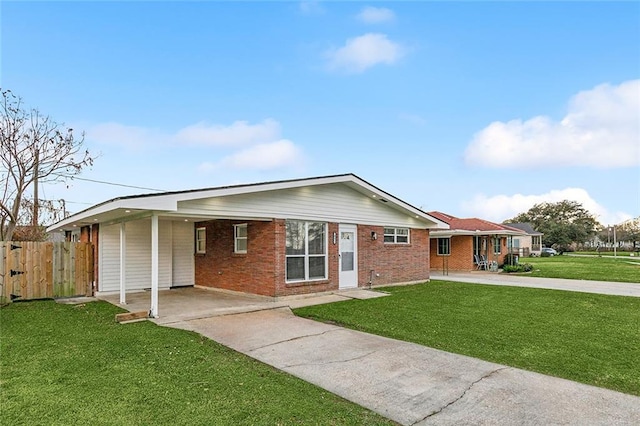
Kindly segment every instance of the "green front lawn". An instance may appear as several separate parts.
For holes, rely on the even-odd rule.
[[[255,424],[273,425],[288,424],[394,424],[373,413],[308,383],[274,369],[191,332],[160,327],[150,322],[119,325],[114,322],[114,315],[121,310],[102,301],[77,306],[59,305],[51,301],[16,303],[0,309],[0,403],[3,425],[30,424],[170,425]]]
[[[559,278],[589,280],[640,283],[640,260],[632,257],[625,257],[616,259],[612,257],[581,257],[575,256],[563,255],[559,256],[534,258],[521,258],[519,263],[531,263],[534,267],[533,271],[526,275],[536,277]]]
[[[640,396],[640,298],[599,295],[582,293],[437,281],[410,286],[384,288],[392,296],[363,301],[357,300],[295,309],[297,315],[340,324],[351,328],[503,364],[633,394]]]

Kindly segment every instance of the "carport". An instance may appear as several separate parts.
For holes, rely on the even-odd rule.
[[[286,307],[295,308],[312,305],[343,301],[351,299],[365,299],[383,296],[387,294],[374,291],[361,289],[345,290],[337,292],[310,295],[275,298],[227,291],[213,288],[184,287],[158,291],[158,298],[163,310],[163,316],[151,320],[158,324],[166,324],[225,315],[244,313]],[[127,294],[127,304],[120,304],[119,294],[102,295],[97,297],[133,313],[138,312],[147,313],[152,294],[149,290]]]

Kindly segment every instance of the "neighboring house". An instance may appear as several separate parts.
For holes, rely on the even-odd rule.
[[[119,292],[122,303],[128,291],[151,289],[151,314],[157,317],[157,290],[174,287],[196,285],[276,297],[377,285],[425,281],[429,279],[429,233],[431,229],[447,229],[445,223],[385,192],[352,174],[184,191],[121,197],[93,206],[50,227],[49,231],[64,230],[69,238],[79,228],[81,241],[92,241],[97,250],[95,288],[98,293]]]
[[[440,229],[430,232],[430,249],[431,253],[430,264],[430,269],[440,271],[471,271],[481,268],[477,261],[483,259],[490,263],[494,262],[498,265],[503,265],[505,256],[510,253],[509,248],[513,237],[526,235],[523,231],[506,225],[497,224],[486,220],[475,218],[458,218],[441,212],[433,211],[430,215],[448,224],[450,229],[446,230]]]
[[[509,223],[504,225],[523,231],[527,235],[513,236],[512,252],[522,257],[537,256],[541,256],[542,242],[542,238],[544,234],[533,229],[532,225],[529,223]]]

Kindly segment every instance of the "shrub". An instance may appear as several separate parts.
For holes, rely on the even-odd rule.
[[[503,272],[510,273],[514,273],[529,272],[533,270],[533,265],[528,263],[522,263],[524,264],[512,265],[505,264],[503,268]]]
[[[508,254],[504,256],[504,261],[503,265],[511,265],[511,266],[519,264],[518,263],[518,255],[512,254]]]

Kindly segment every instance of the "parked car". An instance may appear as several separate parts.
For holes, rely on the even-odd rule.
[[[547,247],[541,249],[541,253],[546,254],[549,256],[553,256],[558,255],[558,253],[555,249]]]

